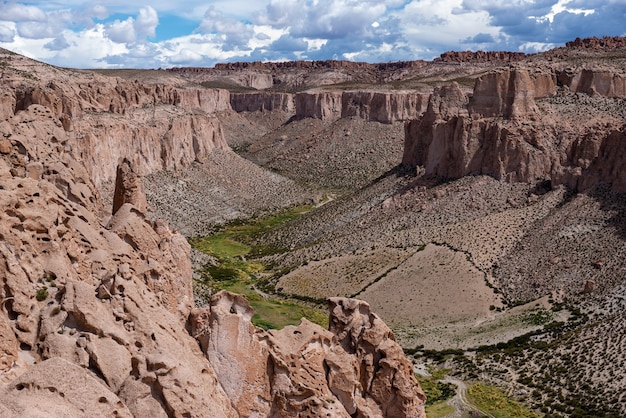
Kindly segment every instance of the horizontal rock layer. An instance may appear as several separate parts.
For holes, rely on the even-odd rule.
[[[221,127],[214,113],[231,109],[229,94],[226,90],[185,89],[167,85],[145,84],[91,74],[79,73],[72,82],[63,83],[56,81],[26,81],[4,77],[0,89],[0,122],[5,121],[3,132],[5,136],[11,135],[14,142],[33,134],[33,128],[23,121],[21,126],[10,120],[20,112],[27,110],[34,105],[39,105],[47,118],[63,129],[49,135],[48,140],[61,144],[83,162],[96,185],[115,179],[115,168],[120,157],[131,160],[141,175],[164,169],[178,169],[203,158],[214,148],[228,149]]]
[[[295,94],[262,92],[246,93],[231,93],[231,107],[238,112],[265,111],[278,110],[293,114],[298,118],[315,118],[325,120],[335,120],[348,117],[359,117],[366,120],[384,123],[413,119],[423,114],[427,106],[429,94],[404,91],[392,92],[366,91],[348,91],[344,92],[304,92]]]
[[[439,88],[433,94],[423,117],[405,124],[405,147],[402,164],[410,166],[423,166],[426,173],[447,178],[457,178],[472,174],[486,174],[502,180],[534,183],[539,180],[550,180],[553,185],[563,184],[575,190],[586,190],[602,184],[611,184],[614,191],[626,191],[626,172],[620,168],[625,164],[626,124],[624,118],[607,109],[594,119],[568,118],[550,111],[566,100],[581,101],[579,97],[570,92],[562,92],[562,96],[557,95],[556,76],[544,73],[532,73],[523,68],[490,73],[477,79],[473,95],[469,98],[455,85]],[[608,98],[588,99],[589,105],[600,106],[602,100],[619,109],[619,103],[611,103],[620,91],[619,83],[613,82],[610,89],[601,89]],[[540,109],[537,99],[545,98]],[[605,79],[620,80],[616,75]],[[589,72],[598,77],[602,77],[601,73]],[[578,74],[585,78],[586,70]]]

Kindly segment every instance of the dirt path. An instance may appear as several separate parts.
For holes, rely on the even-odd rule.
[[[449,376],[447,376],[441,381],[455,385],[457,388],[456,395],[446,402],[457,410],[452,414],[446,416],[449,417],[464,417],[463,413],[469,411],[479,411],[484,417],[495,418],[495,416],[478,408],[467,399],[467,385],[463,381],[455,379]]]

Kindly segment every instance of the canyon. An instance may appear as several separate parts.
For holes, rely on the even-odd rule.
[[[380,64],[323,61],[286,63],[229,63],[210,68],[82,71],[56,68],[0,50],[0,301],[0,414],[8,416],[298,416],[425,417],[426,397],[413,372],[421,367],[450,369],[456,379],[489,381],[540,414],[575,417],[581,408],[595,417],[626,414],[623,389],[625,240],[626,49],[622,38],[580,39],[545,53],[449,52],[434,60]],[[303,204],[307,213],[250,238],[263,252],[238,259],[272,267],[255,275],[251,291],[259,297],[301,302],[329,312],[327,329],[306,319],[278,330],[255,327],[255,312],[245,297],[202,283],[201,274],[219,261],[190,247],[192,239]]]

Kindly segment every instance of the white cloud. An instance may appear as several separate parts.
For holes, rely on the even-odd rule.
[[[139,14],[136,21],[134,26],[137,35],[141,37],[154,37],[156,34],[156,28],[159,24],[159,20],[157,12],[152,7],[148,6],[139,10]]]
[[[337,58],[375,62],[433,58],[445,51],[455,49],[518,50],[532,52],[558,45],[577,36],[625,35],[626,0],[275,0],[254,1],[243,0],[188,0],[184,7],[170,0],[154,0],[139,7],[134,0],[59,0],[44,2],[0,1],[0,46],[57,65],[82,67],[167,67],[175,65],[209,65],[230,60],[323,59]],[[169,31],[156,31],[159,26],[171,21],[182,22],[181,17],[190,20],[188,34],[154,42],[157,35],[162,36]],[[106,23],[101,21],[113,15],[119,19]]]
[[[0,20],[19,22],[43,22],[47,20],[45,12],[39,8],[34,6],[28,6],[18,3],[4,3],[0,5]]]
[[[130,43],[138,41],[143,41],[147,37],[154,37],[156,33],[156,28],[159,23],[157,12],[152,7],[148,6],[141,9],[136,20],[132,17],[129,17],[125,20],[116,20],[105,27],[105,35],[114,42],[123,43]]]
[[[106,36],[114,42],[121,43],[130,43],[136,41],[135,24],[134,18],[130,17],[123,21],[117,20],[112,23],[107,25],[105,31]]]
[[[16,33],[15,29],[4,24],[0,24],[0,42],[7,43],[13,42],[14,39],[16,35]]]

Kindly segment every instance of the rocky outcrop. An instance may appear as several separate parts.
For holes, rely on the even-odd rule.
[[[314,118],[326,120],[335,120],[340,118],[357,117],[370,121],[385,123],[415,119],[425,112],[428,102],[429,94],[404,91],[382,92],[378,91],[349,91],[345,92],[308,92],[295,94],[262,92],[252,93],[231,93],[231,107],[238,112],[281,110],[288,113],[294,113],[297,118]]]
[[[443,53],[432,61],[436,63],[474,63],[497,62],[508,62],[521,61],[528,56],[524,53],[520,52],[498,51],[449,51]]]
[[[105,227],[105,222],[99,216],[99,196],[86,170],[60,142],[51,141],[50,137],[62,138],[64,129],[56,119],[46,117],[50,109],[32,104],[27,110],[18,112],[3,129],[10,130],[11,151],[0,158],[0,235],[0,298],[2,302],[3,334],[8,321],[10,339],[3,343],[3,359],[14,359],[3,363],[3,403],[7,417],[46,411],[46,415],[83,416],[92,403],[98,403],[89,413],[143,416],[236,416],[211,367],[185,329],[185,323],[193,303],[189,246],[184,237],[170,231],[164,223],[148,221],[131,202],[124,202]],[[28,358],[38,361],[36,368],[29,367]],[[29,126],[28,135],[20,131],[20,126]]]
[[[303,92],[296,94],[295,99],[296,117],[301,118],[314,118],[324,120],[336,120],[341,117],[342,107],[342,93],[338,92]]]
[[[233,295],[217,296],[209,310],[194,310],[190,248],[184,236],[170,230],[165,222],[145,218],[146,206],[140,179],[142,172],[169,167],[174,169],[191,163],[222,143],[219,121],[206,112],[220,110],[219,100],[211,104],[203,93],[184,95],[164,87],[150,86],[147,96],[140,84],[113,81],[83,72],[76,78],[93,77],[92,84],[77,92],[71,83],[56,84],[45,77],[56,78],[61,71],[30,63],[34,78],[3,77],[4,101],[12,106],[0,123],[0,400],[0,415],[8,417],[35,416],[81,417],[86,415],[172,417],[295,416],[306,413],[348,417],[351,410],[365,416],[379,416],[387,412],[402,416],[423,416],[423,396],[405,358],[396,359],[394,354],[401,351],[387,328],[373,314],[360,321],[362,334],[370,333],[380,340],[380,345],[360,347],[337,363],[343,365],[349,360],[365,371],[344,375],[342,370],[331,385],[325,378],[334,337],[331,332],[305,322],[298,328],[266,333],[250,325],[252,313],[245,301]],[[113,210],[103,204],[98,184],[116,176]],[[359,376],[351,396],[346,395],[346,379]],[[342,400],[351,399],[345,407],[332,393],[340,385]],[[170,103],[150,104],[156,96],[173,98]],[[128,86],[115,98],[111,84]]]
[[[341,117],[350,117],[355,116],[360,117],[366,120],[384,123],[388,123],[413,119],[418,117],[425,112],[428,102],[429,94],[425,94],[412,92],[395,92],[353,91],[349,91],[342,94],[342,106]]]
[[[117,167],[112,213],[114,216],[122,206],[127,203],[133,205],[141,214],[146,214],[147,206],[146,196],[143,192],[140,178],[134,170],[128,160],[124,158]]]
[[[547,72],[536,72],[532,73],[523,69],[514,69],[491,72],[476,79],[473,94],[469,106],[469,112],[473,115],[479,115],[483,117],[494,117],[499,116],[507,118],[523,117],[536,112],[535,100],[556,93],[557,84],[555,74]]]
[[[557,77],[560,84],[568,87],[570,91],[585,93],[594,96],[599,96],[611,98],[626,98],[626,73],[616,73],[613,71],[589,69],[565,69],[557,73]]]
[[[586,38],[581,38],[583,39],[577,37],[574,41],[566,42],[566,47],[570,49],[589,49],[596,50],[600,49],[609,50],[626,48],[626,37],[614,36],[615,37],[605,36],[601,38],[594,37]]]
[[[412,366],[395,340],[391,331],[375,314],[371,313],[367,303],[351,299],[337,298],[330,300],[330,331],[304,320],[298,325],[265,332],[254,328],[250,322],[253,312],[248,303],[242,297],[221,291],[212,298],[210,308],[192,312],[191,323],[192,332],[200,342],[203,350],[211,361],[226,392],[241,416],[346,416],[376,417],[380,416],[411,417],[423,417],[425,397],[413,375]]]
[[[502,180],[534,183],[539,180],[549,180],[552,185],[563,184],[575,190],[587,190],[601,184],[611,184],[614,191],[626,191],[622,166],[624,162],[620,150],[625,145],[626,123],[608,106],[594,101],[607,99],[589,99],[589,106],[606,106],[604,122],[582,119],[577,116],[567,118],[565,114],[548,114],[545,110],[571,100],[580,102],[580,98],[567,92],[560,92],[561,96],[549,97],[555,94],[555,78],[546,73],[532,74],[523,70],[505,70],[491,73],[477,79],[473,96],[468,98],[456,85],[436,89],[432,96],[426,113],[420,118],[405,125],[405,144],[403,164],[409,166],[422,166],[427,174],[451,179],[473,174],[486,174]],[[536,100],[542,97],[548,100],[540,112]]]
[[[59,143],[82,160],[96,185],[115,180],[115,168],[119,159],[128,158],[141,175],[165,169],[172,170],[187,166],[195,161],[202,161],[214,148],[227,149],[221,126],[214,114],[231,109],[229,94],[227,90],[188,89],[167,85],[145,84],[91,74],[77,73],[69,77],[68,82],[28,80],[3,76],[1,99],[0,121],[13,119],[19,112],[28,110],[32,105],[40,105],[45,117],[55,122],[56,127],[62,127],[49,140]],[[12,123],[14,137],[33,135],[33,127],[27,123],[20,125]]]
[[[256,92],[254,93],[231,93],[230,97],[230,101],[232,109],[237,112],[273,111],[281,111],[291,113],[295,113],[295,98],[294,94],[284,93]]]

